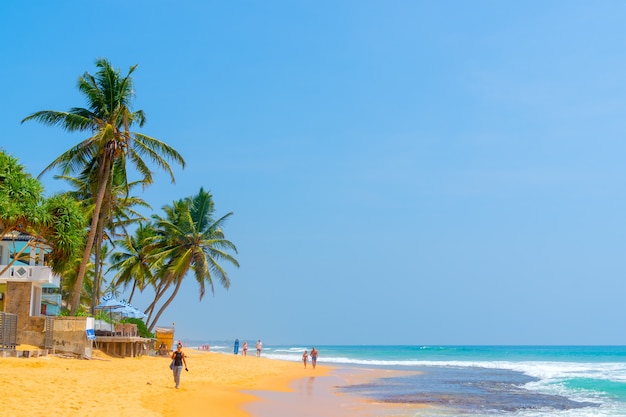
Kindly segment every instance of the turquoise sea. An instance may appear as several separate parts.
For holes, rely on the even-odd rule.
[[[410,416],[504,416],[527,417],[550,416],[579,417],[626,416],[626,346],[315,346],[319,351],[318,363],[347,367],[357,367],[409,371],[361,384],[348,384],[336,387],[338,391],[390,404],[428,403],[429,407],[410,411]],[[263,356],[299,362],[303,351],[312,346],[264,346]],[[232,351],[232,346],[212,345],[211,350]]]

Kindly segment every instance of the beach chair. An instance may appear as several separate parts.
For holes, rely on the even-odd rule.
[[[124,336],[135,336],[133,327],[134,325],[131,323],[125,323],[123,327]]]
[[[124,326],[122,323],[118,323],[115,325],[114,334],[114,335],[119,336],[123,335],[124,330]]]

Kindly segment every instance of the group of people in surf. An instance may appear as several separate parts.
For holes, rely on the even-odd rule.
[[[256,356],[259,357],[261,356],[262,346],[263,346],[261,340],[259,339],[256,344]],[[242,345],[242,354],[243,356],[247,356],[248,346],[248,342],[244,341]],[[235,339],[234,347],[233,351],[236,356],[239,352],[239,339]]]
[[[318,355],[318,352],[315,347],[312,347],[310,354],[311,363],[313,368],[315,369]],[[305,369],[307,366],[309,355],[309,353],[305,350],[302,356],[302,359]]]

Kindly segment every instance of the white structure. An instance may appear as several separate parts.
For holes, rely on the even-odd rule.
[[[54,274],[49,266],[45,266],[45,253],[49,250],[48,246],[38,242],[33,242],[32,236],[14,233],[6,236],[0,241],[0,311],[4,310],[2,301],[6,292],[6,286],[8,282],[27,282],[32,284],[29,311],[31,316],[37,316],[42,315],[42,288],[47,287],[60,288],[60,277]],[[15,257],[19,257],[20,259],[11,264]]]

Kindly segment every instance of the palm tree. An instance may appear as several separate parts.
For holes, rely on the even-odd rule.
[[[103,203],[97,231],[94,249],[95,257],[94,264],[95,268],[92,289],[92,308],[93,310],[99,301],[101,293],[103,264],[108,252],[101,249],[105,239],[115,245],[114,238],[128,236],[127,226],[147,220],[144,216],[135,210],[134,206],[140,206],[144,208],[152,208],[142,198],[127,195],[134,188],[144,184],[141,180],[124,185],[124,178],[121,174],[122,170],[118,168],[119,162],[114,166],[112,190]],[[90,188],[94,182],[89,180],[90,172],[83,172],[79,178],[67,176],[55,176],[55,178],[67,180],[76,189],[67,193],[78,201],[82,201],[88,213],[93,213],[94,201],[93,194]],[[120,235],[119,228],[122,232]]]
[[[78,268],[82,260],[81,255],[78,255],[72,262],[68,263],[65,269],[58,274],[61,276],[61,293],[64,306],[69,310],[71,310],[71,298],[72,298],[76,288],[76,281]],[[80,294],[78,309],[83,305],[88,305],[91,298],[91,293],[94,277],[93,277],[95,269],[93,263],[90,262],[87,269]]]
[[[113,282],[114,287],[121,285],[126,286],[132,283],[132,291],[127,302],[131,303],[136,289],[141,292],[149,283],[153,282],[154,273],[148,255],[148,251],[143,249],[147,244],[155,238],[155,232],[152,223],[141,223],[132,237],[127,235],[121,240],[117,241],[118,250],[111,255],[111,260],[112,264],[109,269],[118,271]]]
[[[106,59],[98,59],[95,64],[98,69],[95,75],[86,73],[78,79],[78,89],[87,98],[88,108],[73,108],[66,112],[45,110],[34,113],[22,120],[22,123],[33,120],[52,126],[59,126],[70,132],[87,132],[91,135],[59,156],[43,170],[40,176],[54,168],[60,168],[63,175],[85,171],[93,173],[95,196],[93,216],[77,277],[71,303],[71,314],[75,314],[79,301],[82,284],[95,241],[105,198],[111,194],[114,168],[117,163],[123,171],[124,184],[128,184],[126,165],[131,163],[146,185],[153,183],[152,172],[143,157],[170,173],[171,181],[175,181],[168,161],[173,161],[184,167],[185,163],[181,155],[174,149],[165,143],[152,137],[131,131],[133,125],[143,126],[146,120],[144,111],[131,111],[131,100],[135,97],[131,75],[137,66],[132,66],[126,76],[121,76],[120,71],[113,68]]]
[[[225,261],[238,268],[240,264],[228,251],[237,252],[236,246],[226,239],[222,228],[226,221],[233,213],[229,213],[216,220],[213,219],[214,205],[211,194],[201,189],[197,195],[174,202],[171,206],[164,207],[165,217],[154,216],[156,236],[151,244],[146,246],[153,267],[157,272],[159,279],[154,281],[156,293],[154,301],[145,312],[148,314],[147,325],[150,330],[154,328],[160,316],[176,296],[187,273],[192,271],[200,289],[199,293],[201,301],[206,291],[206,284],[214,292],[214,278],[216,278],[221,286],[228,289],[230,285],[230,280],[226,271],[219,262]],[[172,293],[153,317],[158,301],[173,284],[175,287]]]

